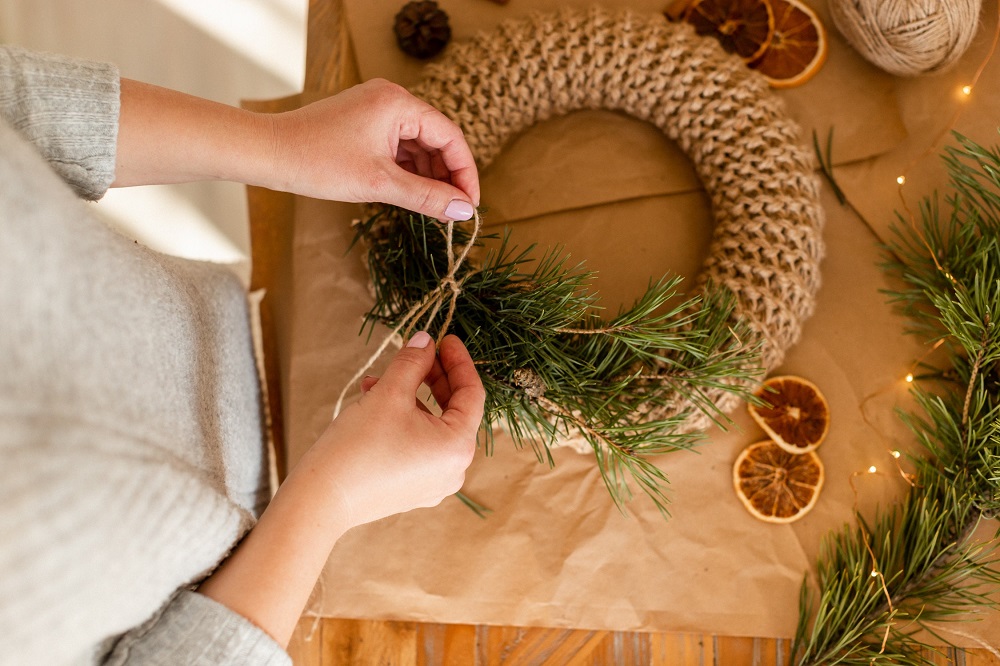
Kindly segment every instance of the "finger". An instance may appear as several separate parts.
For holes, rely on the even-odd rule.
[[[430,153],[431,171],[434,178],[441,181],[451,183],[451,174],[444,162],[440,152],[436,151]]]
[[[435,173],[435,179],[444,180],[440,175],[447,174],[447,181],[464,191],[475,205],[479,206],[480,192],[478,170],[474,162],[467,164],[461,162],[449,161],[449,157],[442,149],[433,147],[418,139],[417,143],[427,151],[439,165]]]
[[[414,141],[400,141],[400,150],[405,151],[410,159],[416,166],[416,173],[421,176],[432,178],[434,177],[429,153]]]
[[[415,174],[417,173],[417,169],[412,157],[407,150],[400,147],[397,151],[395,162],[401,167],[407,171]]]
[[[377,385],[377,389],[405,399],[407,403],[413,400],[419,387],[429,373],[434,362],[436,351],[431,336],[424,331],[415,334],[397,354],[383,374]]]
[[[360,387],[363,395],[367,393],[378,383],[379,379],[378,377],[370,376],[366,376],[361,380]]]
[[[389,174],[385,187],[378,197],[380,202],[401,207],[439,220],[468,220],[474,215],[474,208],[464,192],[451,184],[413,174],[393,164],[393,168]]]
[[[442,410],[446,409],[451,396],[450,386],[447,376],[442,367],[438,358],[436,357],[431,369],[424,381],[425,384],[430,388],[435,400]]]
[[[448,407],[442,415],[442,419],[451,425],[469,428],[474,430],[478,428],[484,412],[485,392],[483,385],[470,354],[460,339],[453,335],[449,335],[442,340],[439,351],[441,365],[448,378],[451,394]]]
[[[416,116],[416,122],[407,122],[401,127],[400,138],[417,140],[420,144],[429,150],[436,150],[440,152],[444,163],[451,175],[452,182],[465,193],[469,201],[478,207],[480,199],[480,190],[477,167],[471,151],[459,126],[433,107],[426,105],[426,112]]]
[[[470,200],[478,207],[480,200],[480,188],[478,172],[474,162],[471,166],[458,168],[450,164],[446,160],[445,163],[449,169],[451,183],[462,191],[466,192]]]

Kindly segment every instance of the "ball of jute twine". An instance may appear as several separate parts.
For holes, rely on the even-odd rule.
[[[680,146],[691,159],[711,199],[716,231],[696,285],[728,288],[735,296],[734,317],[750,326],[761,347],[762,365],[769,370],[782,362],[787,349],[798,340],[803,322],[812,314],[820,279],[823,216],[811,153],[799,144],[799,131],[765,81],[739,59],[724,52],[713,38],[697,36],[690,25],[669,23],[661,16],[592,9],[585,12],[567,10],[503,22],[496,30],[452,47],[444,60],[428,67],[425,79],[411,90],[460,125],[481,170],[490,164],[512,137],[547,119],[583,109],[617,110],[654,125]],[[677,391],[667,406],[637,414],[637,419],[659,419],[685,411],[691,416],[679,430],[689,431],[709,426],[710,419]],[[730,411],[740,400],[733,393],[715,389],[704,390],[722,412]],[[560,442],[587,452],[589,446],[571,438]]]
[[[912,76],[939,71],[954,63],[968,48],[976,31],[982,0],[830,0],[829,10],[837,27],[851,45],[869,61],[889,73],[901,76]]]

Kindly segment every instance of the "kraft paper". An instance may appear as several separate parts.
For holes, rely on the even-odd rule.
[[[793,117],[808,131],[834,129],[838,179],[871,228],[841,206],[824,185],[826,259],[816,310],[779,372],[806,376],[824,391],[833,414],[829,436],[818,452],[826,467],[826,484],[815,510],[794,525],[768,525],[754,519],[735,498],[730,467],[741,449],[765,437],[742,408],[734,414],[730,431],[711,430],[696,453],[680,452],[658,459],[670,479],[671,517],[666,522],[640,494],[623,515],[612,504],[591,457],[557,449],[552,470],[498,434],[493,458],[476,455],[464,492],[493,511],[482,520],[454,499],[350,531],[334,549],[310,609],[324,616],[623,630],[668,630],[731,635],[790,637],[795,629],[802,576],[810,575],[824,535],[851,520],[854,506],[866,514],[902,495],[906,487],[887,451],[916,449],[893,410],[913,406],[903,378],[925,348],[902,332],[904,321],[886,304],[878,243],[900,205],[894,177],[906,169],[908,202],[945,184],[935,152],[924,154],[961,104],[967,107],[957,127],[982,143],[994,144],[1000,111],[996,64],[990,65],[971,100],[953,95],[983,59],[989,37],[982,30],[968,55],[945,75],[904,81],[880,73],[851,51],[826,21],[832,35],[828,64],[814,82],[782,94]],[[591,111],[548,122],[515,139],[481,178],[490,225],[510,224],[517,244],[558,245],[599,272],[598,288],[610,309],[636,297],[651,278],[672,271],[692,278],[706,253],[711,221],[707,200],[684,154],[651,127],[617,114]],[[288,358],[285,400],[289,465],[293,465],[327,425],[340,390],[386,332],[378,328],[370,345],[357,334],[371,301],[358,247],[348,253],[357,207],[299,198],[296,203],[290,275],[293,300],[283,326]],[[391,20],[399,3],[352,0],[346,4],[362,77],[383,76],[407,85],[419,79],[419,65],[400,54],[391,39]],[[499,6],[482,0],[443,0],[459,40],[519,12],[563,5],[552,0]],[[960,644],[1000,634],[995,614],[985,622],[961,624]],[[661,2],[634,1],[626,4],[640,11],[659,11]]]

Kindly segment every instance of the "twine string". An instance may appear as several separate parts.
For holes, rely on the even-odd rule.
[[[474,211],[473,226],[469,239],[456,256],[453,240],[454,221],[447,222],[444,230],[447,246],[448,271],[435,288],[429,290],[420,301],[415,302],[412,306],[383,340],[375,351],[345,385],[340,393],[333,412],[334,420],[338,417],[342,409],[347,393],[373,366],[398,335],[408,338],[417,324],[424,319],[429,323],[435,320],[446,301],[448,305],[447,314],[436,338],[436,344],[440,343],[451,325],[463,284],[472,273],[468,274],[459,280],[455,275],[464,263],[477,240],[482,226],[482,221],[478,211]]]

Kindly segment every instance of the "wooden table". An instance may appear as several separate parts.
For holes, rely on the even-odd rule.
[[[646,633],[440,624],[302,617],[288,649],[296,664],[314,666],[369,665],[480,665],[643,664],[673,666],[778,666],[790,664],[789,640],[672,633]],[[284,476],[282,411],[280,390],[281,362],[277,352],[275,320],[283,315],[283,296],[289,287],[279,282],[275,267],[291,259],[290,221],[295,202],[291,196],[248,187],[252,246],[253,275],[251,287],[269,289],[262,310],[269,401],[280,476]],[[309,0],[309,15],[304,96],[331,95],[359,80],[341,0]],[[973,666],[1000,666],[1000,661],[983,650],[948,650],[939,655],[928,655],[934,663]],[[298,104],[298,97],[244,104],[259,111],[278,111]]]

